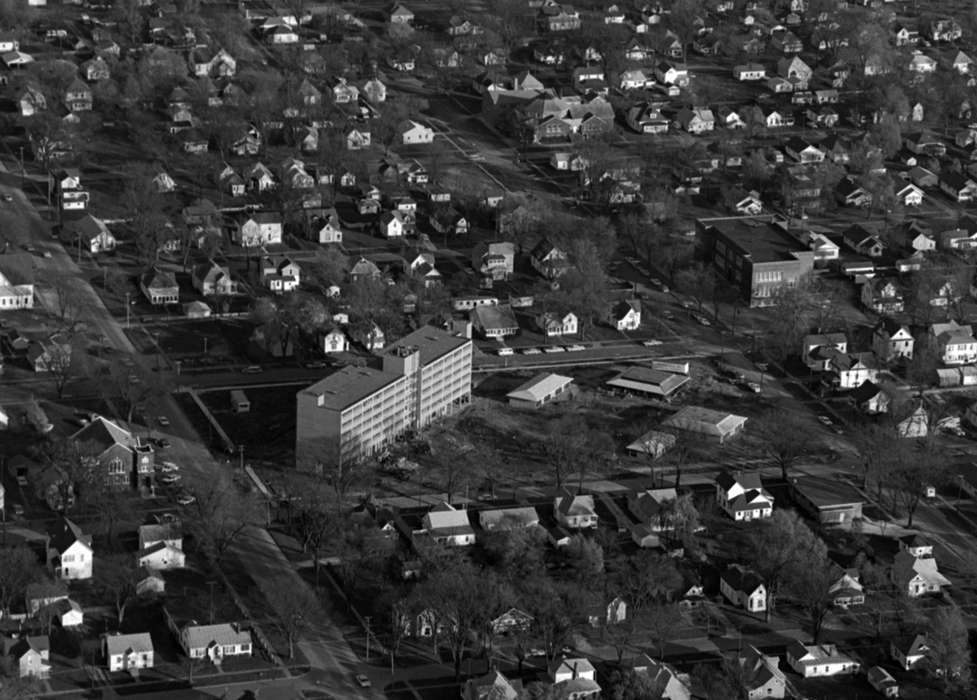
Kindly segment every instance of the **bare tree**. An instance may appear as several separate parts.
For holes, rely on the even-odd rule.
[[[203,552],[214,562],[219,562],[233,542],[237,539],[248,525],[248,517],[253,510],[234,483],[225,474],[219,474],[202,490],[197,492],[190,520],[192,530]]]
[[[38,563],[36,555],[28,547],[21,545],[16,547],[8,546],[0,548],[0,609],[6,612],[10,610],[11,604],[16,600],[22,599],[28,585],[43,578],[43,573]]]
[[[782,478],[787,480],[790,471],[805,455],[809,454],[813,441],[810,430],[801,418],[795,413],[774,409],[761,414],[756,423],[756,430],[764,453],[781,471]]]
[[[139,580],[139,576],[131,555],[122,553],[100,557],[97,565],[94,569],[97,586],[102,590],[104,594],[113,600],[117,614],[117,628],[122,626],[126,610],[131,601],[136,598],[136,587]]]
[[[275,622],[287,640],[290,660],[294,658],[294,644],[310,624],[310,613],[319,606],[319,602],[304,585],[288,587],[275,587],[265,591],[265,595],[269,603],[276,611]]]

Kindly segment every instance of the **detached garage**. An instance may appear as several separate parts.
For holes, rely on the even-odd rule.
[[[844,526],[850,527],[852,520],[862,517],[862,510],[864,499],[858,491],[844,482],[813,477],[794,478],[790,485],[790,489],[795,502],[801,509],[824,525]]]

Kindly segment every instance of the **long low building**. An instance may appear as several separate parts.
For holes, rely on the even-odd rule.
[[[649,368],[641,366],[633,366],[626,369],[613,378],[606,382],[607,386],[663,398],[669,398],[684,385],[689,381],[689,376]]]
[[[541,373],[507,394],[508,402],[510,406],[526,408],[538,408],[553,401],[569,397],[573,378],[551,373]]]
[[[823,525],[851,525],[852,520],[862,517],[862,508],[865,500],[856,489],[844,482],[814,477],[797,477],[791,482],[790,489],[796,504]]]
[[[721,445],[742,431],[747,421],[746,417],[696,406],[687,406],[682,408],[663,422],[662,427],[700,435],[717,440]]]

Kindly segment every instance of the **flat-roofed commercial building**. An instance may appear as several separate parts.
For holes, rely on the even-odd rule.
[[[407,430],[423,428],[438,418],[451,414],[470,401],[472,344],[470,340],[433,327],[423,327],[388,347],[382,354],[383,369],[346,367],[297,393],[296,405],[296,465],[303,470],[313,471],[325,464],[340,464],[379,452]]]
[[[776,291],[782,287],[795,285],[813,271],[814,252],[789,235],[785,229],[770,217],[733,217],[718,219],[702,219],[697,222],[697,227],[711,259],[721,275],[732,283],[751,307],[771,305]]]

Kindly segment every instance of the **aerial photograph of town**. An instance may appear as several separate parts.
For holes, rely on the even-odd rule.
[[[741,700],[977,699],[977,0],[431,0],[0,0],[0,700],[114,698],[146,700]]]

